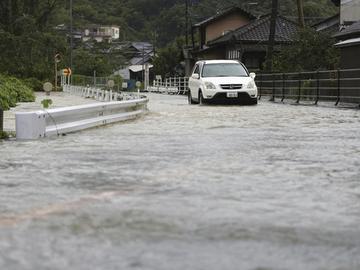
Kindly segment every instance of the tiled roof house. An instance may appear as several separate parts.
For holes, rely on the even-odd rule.
[[[269,14],[251,21],[245,25],[238,28],[208,42],[206,47],[196,52],[197,57],[203,59],[237,59],[243,62],[249,69],[260,69],[265,60],[269,37],[270,31],[270,23],[271,15]],[[282,46],[286,46],[294,42],[296,34],[298,30],[298,25],[282,16],[278,16],[276,22],[275,51],[280,50]]]

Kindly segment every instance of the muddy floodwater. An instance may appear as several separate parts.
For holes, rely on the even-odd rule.
[[[331,269],[360,269],[360,110],[274,104],[262,100],[257,106],[188,106],[185,96],[150,95],[149,113],[138,120],[89,130],[64,136],[34,141],[0,141],[0,269],[8,270],[71,269],[81,270],[96,269],[113,270],[122,269],[185,270],[189,269],[210,270]]]

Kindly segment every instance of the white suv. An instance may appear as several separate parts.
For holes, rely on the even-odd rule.
[[[201,61],[198,61],[195,65],[188,83],[189,87],[188,96],[189,104],[201,103],[225,103],[248,104],[257,104],[257,88],[254,81],[255,73],[249,73],[245,66],[241,63],[235,60],[205,60]]]

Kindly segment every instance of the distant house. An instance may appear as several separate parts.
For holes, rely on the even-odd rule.
[[[96,25],[85,28],[82,35],[82,41],[87,42],[85,41],[94,40],[98,42],[106,42],[110,43],[115,40],[118,40],[120,36],[120,28],[121,27],[112,25],[113,26],[105,26]]]
[[[358,21],[360,17],[360,1],[358,0],[330,0],[338,7],[340,7],[340,25],[346,26],[351,24],[354,22]]]
[[[338,3],[340,7],[340,30],[332,36],[338,41],[334,46],[340,49],[340,67],[343,69],[355,69],[360,68],[359,56],[360,54],[360,0],[342,0]]]
[[[81,29],[73,29],[72,34],[73,38],[77,41],[80,42],[84,42],[92,40],[94,40],[98,42],[106,42],[111,43],[111,42],[119,40],[120,34],[120,27],[114,25],[110,26],[94,25],[90,25],[85,28]],[[61,25],[57,25],[54,29],[59,32],[70,34],[70,27],[65,24],[59,24]]]
[[[154,53],[154,48],[152,44],[147,42],[128,42],[121,45],[122,46],[121,50],[125,51],[129,58],[128,65],[123,67],[115,72],[114,75],[120,75],[123,79],[127,80],[138,81],[143,81],[143,74],[147,68],[151,70],[154,66],[151,64]]]
[[[213,40],[227,33],[245,25],[256,18],[255,16],[242,9],[238,7],[234,7],[226,10],[217,14],[192,26],[194,30],[198,30],[200,43],[199,45],[200,49],[204,49],[209,41]]]
[[[205,48],[195,51],[194,54],[199,59],[237,59],[243,62],[249,69],[260,70],[265,59],[267,50],[270,31],[270,21],[271,15],[269,14],[257,19],[255,19],[238,28],[207,42]],[[283,46],[287,46],[294,42],[295,36],[299,29],[297,24],[289,20],[282,16],[278,16],[276,22],[275,51],[279,51]]]
[[[339,41],[335,46],[336,47],[340,48],[340,67],[343,69],[360,69],[360,63],[359,59],[360,53],[360,20],[338,33],[333,36]]]
[[[360,0],[341,0],[340,3],[340,24],[345,26],[353,23],[359,20],[360,18]]]

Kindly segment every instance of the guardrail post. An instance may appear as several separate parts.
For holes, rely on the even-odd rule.
[[[19,112],[15,114],[16,124],[16,139],[29,140],[41,138],[46,136],[46,115],[41,112]]]
[[[272,82],[272,96],[270,100],[268,101],[275,101],[275,83],[274,74],[271,74]]]
[[[3,128],[4,114],[3,109],[0,107],[0,132],[4,131],[3,130]]]
[[[316,74],[317,78],[315,79],[317,80],[316,95],[315,105],[317,105],[319,100],[320,90],[320,79],[319,75],[320,77],[320,73],[318,70]]]
[[[341,72],[339,68],[337,71],[337,97],[337,99],[335,105],[336,107],[339,104],[340,100],[341,84]]]
[[[298,85],[298,97],[296,103],[299,103],[301,98],[301,89],[302,83],[301,74],[302,76],[301,72],[297,75],[299,76]]]
[[[285,75],[283,72],[282,77],[282,97],[281,102],[283,102],[285,98]]]

